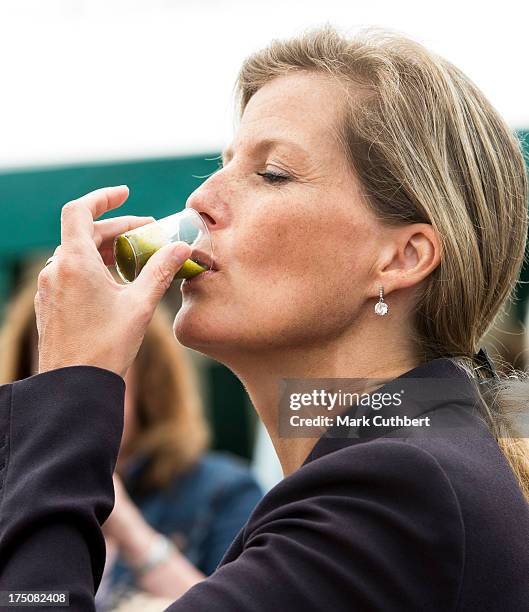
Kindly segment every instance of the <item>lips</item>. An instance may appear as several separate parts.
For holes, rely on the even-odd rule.
[[[190,278],[186,278],[181,285],[182,290],[193,287],[197,285],[201,285],[204,282],[208,282],[207,278],[208,279],[212,278],[217,276],[217,271],[212,268],[194,276]]]
[[[209,270],[214,271],[218,271],[218,264],[213,258],[211,254],[205,252],[198,249],[195,249],[192,253],[191,258],[194,262],[205,267]]]

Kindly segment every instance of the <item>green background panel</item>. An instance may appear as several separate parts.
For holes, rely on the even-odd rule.
[[[60,209],[63,204],[97,188],[110,185],[127,184],[130,188],[130,197],[124,206],[107,216],[125,214],[163,216],[182,209],[189,194],[200,185],[204,177],[218,168],[213,154],[182,158],[142,160],[137,161],[51,168],[0,173],[0,226],[2,230],[2,239],[0,245],[0,254],[5,257],[18,257],[30,249],[51,247],[60,241]]]

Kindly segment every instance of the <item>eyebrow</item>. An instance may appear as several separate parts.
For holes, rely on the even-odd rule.
[[[255,143],[250,150],[252,154],[260,153],[264,151],[266,152],[276,147],[282,146],[286,146],[292,149],[304,158],[308,158],[309,154],[307,150],[295,141],[282,138],[266,138]],[[233,147],[229,146],[222,153],[222,160],[225,165],[234,155]]]

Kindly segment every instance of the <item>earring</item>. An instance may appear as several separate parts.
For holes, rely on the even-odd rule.
[[[375,305],[374,309],[376,314],[382,316],[387,314],[389,308],[388,304],[384,302],[384,291],[382,286],[380,286],[379,291],[379,300]]]

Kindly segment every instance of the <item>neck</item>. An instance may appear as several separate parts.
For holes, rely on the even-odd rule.
[[[290,378],[298,379],[311,378],[374,378],[393,379],[417,366],[418,361],[408,340],[409,336],[388,341],[392,336],[381,330],[374,334],[367,334],[369,341],[352,332],[325,342],[320,339],[317,345],[298,347],[280,347],[266,352],[238,354],[235,360],[222,359],[241,380],[249,394],[255,408],[268,431],[286,477],[300,467],[319,438],[289,438],[278,436],[278,386],[281,379]]]

